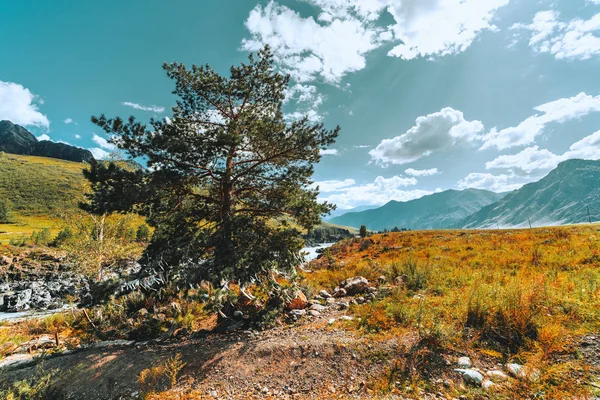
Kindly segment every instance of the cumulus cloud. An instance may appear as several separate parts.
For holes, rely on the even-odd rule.
[[[330,190],[327,195],[319,199],[335,204],[341,209],[351,209],[359,206],[368,205],[382,205],[392,200],[401,201],[407,201],[419,198],[426,195],[435,193],[431,191],[415,189],[407,191],[406,187],[417,185],[418,181],[413,177],[410,178],[397,176],[386,178],[379,176],[372,183],[360,184],[346,185],[347,181],[340,181],[328,184]]]
[[[567,152],[560,154],[556,154],[546,149],[541,149],[537,146],[529,147],[518,153],[513,155],[502,155],[491,161],[486,164],[486,169],[504,169],[510,171],[513,175],[534,176],[547,172],[553,169],[561,162],[570,159],[580,159],[595,160],[600,159],[600,130],[572,144]]]
[[[384,166],[391,164],[407,164],[446,148],[462,144],[468,144],[480,140],[480,134],[484,129],[483,123],[479,121],[467,121],[462,112],[448,107],[438,112],[417,118],[415,125],[404,134],[391,139],[385,139],[374,149],[368,153],[372,156],[372,161]]]
[[[366,65],[365,55],[379,46],[378,33],[380,29],[367,26],[359,19],[351,16],[324,18],[317,22],[313,17],[304,18],[297,12],[271,0],[266,7],[258,5],[252,10],[246,22],[246,26],[252,37],[242,41],[242,50],[257,51],[266,44],[270,45],[282,69],[299,82],[307,82],[319,77],[331,83],[337,83],[345,74],[363,69]],[[325,1],[321,6],[328,6]]]
[[[495,128],[483,137],[484,143],[481,149],[496,148],[500,150],[518,146],[524,146],[534,143],[536,139],[544,130],[548,124],[555,123],[561,123],[580,118],[594,112],[600,112],[600,96],[592,96],[585,93],[581,93],[576,96],[569,98],[564,98],[535,107],[539,113],[526,119],[517,126],[499,130]]]
[[[70,118],[66,118],[63,122],[66,124],[74,124],[78,125],[77,124],[74,120]]]
[[[163,107],[153,105],[151,106],[146,106],[131,102],[123,102],[122,104],[124,105],[138,110],[159,113],[163,113],[166,109]]]
[[[104,159],[109,156],[110,152],[100,148],[89,148],[91,149],[87,149],[91,152],[95,159],[100,160]]]
[[[108,140],[98,135],[94,134],[92,140],[97,144],[103,149],[107,150],[112,151],[116,150],[116,146],[108,141]]]
[[[403,42],[391,50],[388,55],[410,60],[419,57],[426,57],[441,56],[463,52],[469,47],[480,33],[487,30],[492,31],[497,29],[492,22],[497,10],[508,4],[510,0],[388,0],[388,9],[397,23],[392,28],[395,39]]]
[[[554,10],[540,11],[535,15],[531,24],[515,24],[511,29],[523,29],[531,32],[529,44],[535,51],[542,53],[547,53],[552,55],[558,59],[574,59],[585,60],[600,55],[600,38],[597,33],[600,33],[600,13],[596,14],[587,20],[576,18],[567,22],[559,21],[560,13]],[[599,0],[593,0],[593,4],[600,4]]]
[[[322,156],[327,155],[338,155],[339,153],[337,149],[327,149],[323,150],[320,150],[320,153]]]
[[[404,172],[408,175],[416,177],[432,176],[440,174],[440,173],[437,168],[428,169],[422,170],[418,170],[411,168],[408,169]]]
[[[77,139],[81,139],[81,136],[79,134],[75,134],[74,137]]]
[[[488,173],[471,173],[457,183],[457,187],[462,190],[470,188],[486,190],[497,192],[505,192],[515,190],[520,188],[525,184],[530,182],[533,180],[513,175],[503,174],[499,175],[495,175]]]
[[[37,137],[38,142],[39,141],[49,141],[51,140],[50,136],[46,134],[43,134]]]
[[[21,85],[16,83],[0,81],[0,120],[8,120],[16,124],[24,126],[31,126],[42,127],[48,130],[50,123],[47,117],[39,111],[38,104],[42,104],[41,100],[28,89]]]

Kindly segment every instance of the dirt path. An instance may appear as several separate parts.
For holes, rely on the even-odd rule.
[[[207,398],[229,398],[233,399],[262,398],[364,398],[367,394],[364,387],[370,378],[381,374],[385,367],[385,361],[371,360],[365,349],[371,348],[360,339],[341,327],[343,312],[335,311],[285,329],[276,329],[260,333],[249,332],[210,336],[206,338],[166,344],[145,345],[139,344],[129,347],[84,350],[73,354],[48,359],[41,364],[45,370],[60,370],[54,382],[57,397],[92,400],[138,398],[141,389],[138,379],[140,372],[179,353],[186,364],[182,371],[179,383],[194,379],[194,386]],[[23,379],[35,372],[39,365],[3,373],[10,380]],[[384,344],[376,351],[395,352],[394,343],[388,345]],[[331,318],[338,319],[334,324],[328,324]]]

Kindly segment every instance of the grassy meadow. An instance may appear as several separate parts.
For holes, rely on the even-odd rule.
[[[341,242],[310,266],[313,272],[304,275],[305,285],[331,290],[343,279],[358,275],[366,276],[372,282],[385,278],[387,289],[381,290],[377,301],[351,307],[357,319],[346,326],[377,341],[396,340],[403,343],[404,352],[385,355],[394,361],[394,367],[374,385],[374,389],[384,392],[392,387],[394,381],[407,379],[417,386],[427,386],[435,373],[437,356],[441,354],[469,355],[477,364],[492,366],[516,361],[535,371],[535,379],[518,381],[499,394],[499,398],[525,398],[532,393],[544,393],[544,398],[572,398],[596,389],[585,385],[586,376],[592,372],[580,353],[580,337],[600,332],[600,224],[525,230],[479,231],[424,231],[383,234]],[[449,368],[444,365],[436,365],[440,370]]]

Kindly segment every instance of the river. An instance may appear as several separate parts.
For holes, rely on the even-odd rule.
[[[314,247],[306,247],[302,250],[305,254],[305,259],[308,263],[309,262],[315,259],[319,256],[318,250],[327,248],[331,247],[334,243],[323,243],[325,244],[320,244]]]

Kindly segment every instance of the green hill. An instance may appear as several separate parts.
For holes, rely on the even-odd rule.
[[[15,213],[24,216],[45,216],[54,217],[63,211],[77,207],[78,202],[81,201],[87,184],[82,174],[82,170],[86,164],[41,157],[16,155],[0,153],[0,197],[9,200]]]

